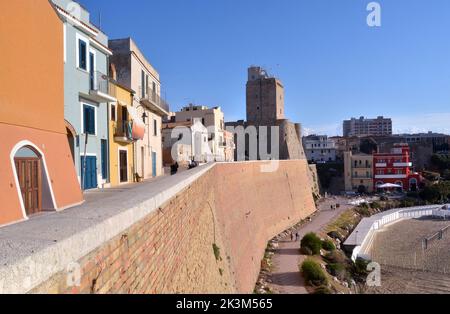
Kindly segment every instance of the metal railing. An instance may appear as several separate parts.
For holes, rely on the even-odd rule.
[[[105,74],[99,71],[96,71],[90,74],[90,89],[94,91],[100,92],[114,97],[116,96],[116,88],[114,84],[110,84],[110,78]]]
[[[121,121],[117,122],[114,135],[117,137],[125,137],[130,140],[133,140],[132,133],[132,122],[128,121]]]
[[[365,165],[367,164],[364,164],[360,165],[353,165],[353,168],[360,169],[365,169],[372,168],[372,164],[369,164]]]
[[[164,111],[169,112],[169,104],[158,95],[156,91],[149,87],[145,88],[144,86],[145,93],[144,94],[143,89],[144,88],[140,87],[139,94],[140,98],[148,101],[159,107],[164,110]]]

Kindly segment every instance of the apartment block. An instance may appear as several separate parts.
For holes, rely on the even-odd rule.
[[[163,123],[162,131],[163,141],[163,162],[165,166],[169,166],[176,162],[180,165],[188,165],[190,161],[194,160],[201,163],[207,162],[207,161],[212,159],[210,147],[208,141],[208,130],[202,123],[202,118],[194,118],[190,121],[172,122],[167,122]]]
[[[373,193],[373,155],[359,153],[355,154],[350,151],[346,151],[344,154],[344,170],[345,190],[347,191],[362,192]]]
[[[388,183],[401,186],[400,190],[417,191],[419,187],[419,183],[421,182],[421,176],[412,170],[413,164],[410,158],[410,150],[409,145],[405,143],[397,144],[387,153],[382,152],[373,154],[374,189],[378,189],[379,186]]]
[[[190,104],[184,107],[179,111],[175,113],[175,122],[190,122],[197,118],[201,120],[199,120],[208,130],[208,141],[210,146],[211,154],[207,156],[207,161],[225,161],[225,151],[226,143],[224,139],[225,124],[224,121],[224,114],[220,107],[216,107],[210,108],[206,106],[202,106]]]
[[[392,135],[392,120],[389,118],[384,118],[382,115],[374,119],[368,119],[362,116],[358,119],[352,118],[343,122],[343,137],[360,136],[377,136]]]
[[[162,137],[161,133],[162,123],[162,118],[169,114],[169,105],[161,96],[161,88],[160,75],[151,64],[137,46],[133,39],[129,38],[109,40],[109,46],[114,54],[111,58],[112,67],[116,74],[118,83],[136,92],[133,98],[133,102],[131,107],[135,109],[137,115],[144,125],[144,134],[143,138],[136,141],[134,154],[135,176],[138,180],[142,179],[146,179],[163,175],[162,147]]]
[[[83,191],[108,186],[110,179],[109,168],[107,102],[116,102],[115,91],[109,83],[109,58],[113,52],[107,47],[108,39],[106,35],[90,22],[90,13],[71,0],[52,0],[57,7],[58,12],[63,22],[64,44],[64,96],[66,127],[74,165]]]
[[[317,162],[321,163],[328,162],[332,162],[336,161],[336,146],[334,141],[325,135],[310,135],[303,138],[303,145],[306,156],[308,161],[313,162]]]

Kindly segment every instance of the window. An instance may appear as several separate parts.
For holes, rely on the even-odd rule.
[[[87,104],[83,105],[83,118],[84,128],[83,130],[85,134],[95,135],[95,110],[94,106],[86,105]]]
[[[116,107],[115,105],[111,105],[111,119],[112,121],[116,121]]]
[[[145,98],[146,93],[145,84],[145,73],[142,69],[141,74],[141,87],[142,85],[141,90],[142,88],[141,93],[141,98]]]
[[[154,136],[157,136],[158,135],[157,130],[157,122],[154,118],[153,122],[154,132]]]
[[[103,179],[107,179],[108,178],[107,165],[107,155],[108,157],[107,148],[107,140],[102,139],[101,142],[101,163],[102,177]]]
[[[78,45],[78,58],[79,58],[78,62],[78,66],[80,69],[87,70],[87,45],[85,41],[80,39],[79,38]]]

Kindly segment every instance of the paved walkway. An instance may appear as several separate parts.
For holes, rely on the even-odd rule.
[[[328,225],[328,223],[353,206],[347,205],[348,199],[338,197],[337,199],[329,198],[320,203],[318,210],[312,221],[307,223],[298,229],[300,237],[299,241],[291,241],[290,237],[279,242],[279,246],[273,257],[274,270],[272,271],[271,278],[272,282],[271,287],[280,294],[308,294],[303,277],[300,274],[298,265],[305,259],[305,256],[301,255],[299,250],[300,246],[300,241],[304,235],[310,232],[319,232]],[[331,210],[329,205],[339,203],[341,208],[335,210]]]

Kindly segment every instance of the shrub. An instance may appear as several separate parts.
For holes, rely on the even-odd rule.
[[[372,214],[370,214],[370,209],[369,211],[368,207],[364,206],[359,206],[355,209],[357,213],[364,217],[368,217]]]
[[[368,274],[367,267],[370,262],[366,260],[361,258],[357,258],[353,265],[353,270],[355,274],[361,276],[365,276]]]
[[[371,206],[372,209],[382,209],[382,207],[380,203],[376,201],[375,201],[373,202],[372,202],[370,206]]]
[[[301,270],[304,276],[308,283],[315,286],[327,285],[328,281],[325,273],[322,269],[319,263],[314,260],[310,258],[308,258],[303,262],[301,266]]]
[[[338,231],[332,231],[326,234],[328,235],[328,236],[334,239],[338,239],[342,242],[343,242],[345,238],[343,237],[345,236],[341,235]]]
[[[326,253],[325,257],[324,257],[327,262],[332,264],[333,263],[338,263],[342,264],[347,262],[347,257],[340,251],[336,250],[331,252],[330,251],[327,255]]]
[[[328,272],[333,276],[337,277],[340,280],[345,280],[347,277],[347,269],[345,264],[341,263],[335,263],[331,264],[328,264],[327,267]]]
[[[332,293],[331,289],[326,286],[320,286],[316,288],[313,294],[332,294]]]
[[[313,234],[312,232],[307,234],[302,238],[301,243],[301,248],[303,252],[307,247],[311,252],[311,255],[316,255],[320,254],[320,251],[322,247],[322,242],[320,238],[314,233]]]
[[[213,250],[215,257],[217,261],[221,260],[220,253],[220,249],[214,242],[213,244]]]
[[[334,245],[333,241],[327,239],[323,241],[322,242],[322,248],[327,251],[334,251],[336,248],[335,243]]]

